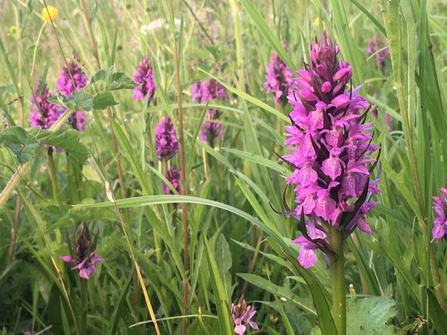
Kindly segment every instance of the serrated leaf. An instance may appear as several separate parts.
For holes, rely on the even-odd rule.
[[[77,92],[73,92],[70,97],[67,97],[60,92],[47,100],[56,105],[60,105],[65,106],[74,111],[90,111],[93,106],[93,96],[86,92],[85,88],[84,88]]]
[[[98,71],[91,79],[90,86],[94,87],[97,93],[104,91],[108,91],[120,89],[132,89],[139,85],[135,83],[124,73],[120,72],[113,72],[113,67],[110,68]]]
[[[89,151],[86,146],[79,142],[80,133],[73,129],[63,129],[49,135],[45,140],[45,144],[56,147],[65,151],[72,155],[76,159],[83,164],[85,163],[89,155]]]
[[[388,297],[380,296],[371,296],[366,298],[350,300],[347,301],[347,335],[356,335],[360,333],[365,335],[374,334],[384,334],[382,335],[394,334],[394,327],[388,325],[388,321],[392,318],[396,316],[397,312],[395,306],[396,302]]]
[[[31,134],[27,132],[21,127],[11,127],[4,132],[0,138],[0,142],[2,142],[4,146],[12,151],[16,156],[20,164],[27,162],[34,156],[35,149],[38,144],[37,139]]]
[[[108,92],[102,92],[93,98],[93,109],[96,110],[103,110],[109,107],[114,106],[119,104],[115,99],[112,93]]]

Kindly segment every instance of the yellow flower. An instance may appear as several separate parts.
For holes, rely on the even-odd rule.
[[[314,22],[314,26],[316,26],[318,28],[320,25],[320,21],[319,17],[317,17]]]
[[[57,18],[58,14],[58,10],[55,7],[51,6],[47,6],[42,9],[42,16],[45,21],[49,22],[53,21]],[[51,21],[50,19],[51,17]]]
[[[19,30],[16,26],[12,26],[9,28],[10,34],[10,35],[14,36],[14,35],[18,34]]]

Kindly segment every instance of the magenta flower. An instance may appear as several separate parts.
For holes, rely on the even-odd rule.
[[[86,257],[80,262],[79,262],[70,256],[61,256],[60,258],[65,262],[74,262],[79,264],[71,268],[73,270],[77,269],[78,271],[79,269],[79,276],[82,278],[89,279],[90,274],[96,274],[96,264],[101,262],[105,260],[97,257],[94,252],[91,252],[89,256],[90,257]]]
[[[177,192],[179,194],[181,193],[180,184],[180,177],[181,179],[180,172],[175,168],[177,167],[173,166],[167,171],[166,179],[170,182]],[[174,194],[174,193],[169,187],[166,183],[163,182],[163,190],[165,194]]]
[[[253,329],[258,330],[259,328],[255,322],[251,320],[256,313],[252,305],[247,305],[243,295],[242,295],[237,303],[233,303],[231,308],[233,320],[236,326],[234,330],[236,334],[241,335],[245,333],[246,329],[246,325],[249,324]]]
[[[226,96],[225,90],[219,82],[214,79],[210,79],[206,80],[202,80],[191,85],[191,93],[194,102],[199,103],[203,103],[210,102],[217,99],[225,100]]]
[[[60,76],[56,82],[58,88],[55,92],[60,92],[66,96],[69,97],[74,91],[78,91],[84,87],[85,87],[89,79],[81,68],[77,64],[77,63],[69,59],[61,72],[60,71]],[[80,60],[77,54],[73,54],[73,57],[79,64]],[[71,76],[73,79],[72,81]]]
[[[156,127],[156,152],[157,156],[161,159],[168,159],[175,155],[175,154],[179,149],[179,145],[177,140],[176,133],[173,123],[169,116],[166,116],[161,119],[160,123]]]
[[[372,144],[372,123],[364,123],[370,106],[364,97],[357,95],[360,87],[348,92],[345,87],[351,81],[352,69],[348,62],[338,62],[337,55],[340,49],[323,33],[321,41],[312,43],[309,64],[305,64],[305,70],[296,71],[301,77],[293,79],[295,87],[288,97],[294,109],[289,115],[292,125],[285,127],[288,138],[285,142],[291,154],[281,157],[295,169],[287,180],[287,185],[294,185],[297,207],[290,211],[286,204],[287,212],[281,214],[293,216],[301,222],[300,230],[303,236],[293,241],[301,245],[299,261],[302,266],[307,267],[313,266],[316,261],[315,250],[320,249],[325,253],[333,251],[325,234],[328,226],[336,226],[343,230],[345,240],[357,228],[366,233],[373,234],[366,220],[369,212],[377,204],[369,202],[372,194],[381,192],[377,187],[378,179],[370,182],[370,174],[378,162],[372,155],[380,148]],[[367,112],[359,113],[366,108]]]
[[[389,132],[390,131],[392,130],[391,123],[393,120],[393,118],[386,112],[385,111],[385,116],[386,128]]]
[[[438,216],[434,220],[434,226],[432,230],[432,234],[433,238],[431,242],[432,242],[436,239],[447,239],[447,221],[446,217],[447,209],[447,188],[440,188],[439,193],[440,197],[432,197],[434,201],[434,205],[433,208]]]
[[[205,119],[206,119],[203,123],[201,127],[201,132],[199,133],[199,137],[203,142],[208,143],[213,147],[214,139],[225,134],[222,128],[222,124],[219,123],[221,112],[214,109],[211,109],[206,112]]]
[[[46,129],[51,127],[59,118],[64,112],[65,108],[60,106],[55,105],[47,101],[52,97],[50,92],[45,83],[39,81],[34,92],[34,96],[30,97],[31,107],[31,116],[29,119],[32,128],[39,127],[42,129]]]
[[[390,55],[388,47],[383,49],[383,48],[385,44],[384,41],[379,38],[379,36],[375,36],[377,37],[371,39],[366,49],[367,55],[371,55],[376,53],[377,52],[376,57],[379,64],[384,65],[385,65],[385,61],[387,57],[388,59]],[[376,51],[380,50],[379,52]]]
[[[56,81],[58,88],[55,92],[60,92],[69,98],[73,92],[78,91],[84,87],[85,87],[89,79],[81,68],[73,61],[69,60],[60,73],[60,77]],[[84,131],[85,115],[80,111],[75,111],[68,120],[68,123],[75,129],[80,131]],[[80,62],[79,57],[74,53],[73,58],[78,62]],[[64,113],[66,110],[64,108]]]
[[[91,241],[91,235],[87,225],[84,220],[78,228],[75,234],[75,256],[61,256],[60,258],[65,262],[72,262],[78,264],[70,269],[75,270],[79,270],[79,276],[85,279],[89,279],[90,274],[96,274],[96,264],[105,260],[97,257],[94,250],[96,246]]]
[[[264,85],[267,89],[267,93],[273,93],[274,95],[275,102],[285,105],[287,102],[287,96],[293,82],[292,77],[293,77],[293,73],[281,59],[276,52],[273,52],[269,64],[267,68],[267,74],[265,77],[267,81]],[[284,43],[283,44],[284,48],[288,51],[288,50]]]
[[[134,89],[133,100],[140,100],[145,99],[148,95],[148,103],[151,103],[154,94],[156,89],[153,72],[153,69],[148,59],[147,58],[143,58],[137,67],[133,80],[136,84],[141,84]]]

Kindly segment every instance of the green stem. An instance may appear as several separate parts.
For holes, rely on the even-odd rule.
[[[57,175],[53,157],[53,149],[50,147],[48,150],[48,163],[50,174],[52,189],[53,200],[57,203],[59,202],[58,197],[58,190]]]
[[[346,299],[345,284],[344,261],[345,261],[344,254],[344,241],[342,231],[335,227],[331,226],[329,230],[330,243],[336,255],[330,255],[330,268],[332,280],[332,301],[334,322],[337,329],[338,335],[346,335]]]
[[[81,334],[87,334],[86,330],[87,328],[87,289],[86,284],[87,286],[87,280],[83,278],[80,278],[81,290],[80,295],[81,293],[81,310],[82,308],[81,323],[80,328],[81,330]]]
[[[67,154],[67,165],[68,185],[71,203],[72,205],[80,202],[79,189],[77,174],[79,173],[76,164],[77,163],[70,154]]]
[[[243,73],[243,57],[242,46],[241,33],[239,16],[240,12],[238,1],[233,0],[229,0],[231,6],[234,14],[235,37],[236,44],[237,60],[238,67],[239,85],[239,89],[245,92],[245,89]]]

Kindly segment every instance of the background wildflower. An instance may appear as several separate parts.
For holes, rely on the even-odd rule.
[[[204,103],[212,101],[218,99],[225,100],[226,94],[224,87],[220,83],[214,79],[210,79],[206,80],[202,80],[191,85],[191,93],[194,102],[199,103]]]
[[[274,93],[274,98],[276,103],[285,104],[287,103],[287,99],[288,93],[293,81],[292,80],[293,73],[281,59],[276,52],[273,52],[269,64],[267,68],[267,75],[265,76],[266,82],[263,87],[267,87],[267,93]],[[283,45],[287,52],[288,48],[283,44]]]
[[[58,11],[55,7],[51,6],[47,6],[42,9],[42,16],[45,21],[48,22],[54,21],[58,16]]]
[[[222,128],[222,124],[218,122],[220,119],[221,112],[214,109],[209,109],[205,116],[205,120],[202,125],[199,135],[200,140],[213,146],[214,139],[225,134]],[[215,122],[209,122],[213,120]]]
[[[29,119],[32,127],[39,127],[42,129],[46,129],[51,127],[59,118],[64,112],[64,107],[58,106],[48,102],[48,98],[52,97],[50,91],[45,83],[41,81],[39,81],[36,86],[34,94],[30,99],[31,107],[31,116]]]
[[[82,69],[78,65],[77,63],[69,59],[61,72],[60,71],[60,76],[56,82],[58,88],[55,92],[60,92],[69,98],[73,92],[78,91],[84,87],[85,87],[89,79]],[[75,111],[68,120],[68,123],[75,129],[80,131],[84,131],[84,124],[86,119],[84,114],[80,111]],[[73,58],[78,62],[80,62],[79,58],[77,54],[73,54]]]
[[[152,103],[151,102],[156,89],[153,72],[153,69],[148,59],[145,56],[140,62],[136,69],[133,79],[134,82],[141,85],[136,87],[134,90],[133,99],[138,100],[146,99],[146,96],[148,96],[148,103]]]
[[[257,330],[259,329],[256,323],[251,320],[256,313],[253,305],[247,305],[246,300],[245,302],[244,296],[241,296],[237,303],[233,303],[231,308],[233,320],[236,326],[234,330],[236,334],[241,335],[245,333],[248,323],[253,329]]]
[[[161,159],[168,159],[175,155],[175,154],[179,149],[179,145],[177,139],[176,132],[174,127],[172,121],[169,116],[166,116],[161,119],[160,123],[156,126],[155,136],[156,134],[156,152],[157,156]]]
[[[179,194],[181,193],[180,184],[180,173],[175,166],[171,166],[171,167],[172,168],[168,169],[166,177],[167,179],[172,185],[178,193]],[[174,193],[169,187],[166,183],[163,182],[163,189],[165,194],[174,194]]]
[[[61,256],[60,258],[65,262],[73,262],[78,264],[70,269],[75,270],[79,270],[79,276],[85,279],[89,279],[90,274],[96,274],[96,264],[105,260],[97,257],[95,253],[95,246],[91,239],[91,235],[89,229],[87,225],[84,221],[78,228],[75,234],[75,248],[74,257],[70,256]]]
[[[384,65],[386,60],[390,55],[389,50],[388,48],[384,48],[385,44],[383,40],[378,37],[380,36],[376,36],[376,37],[371,39],[366,49],[367,55],[372,55],[376,53],[377,51],[376,58],[379,64]]]

